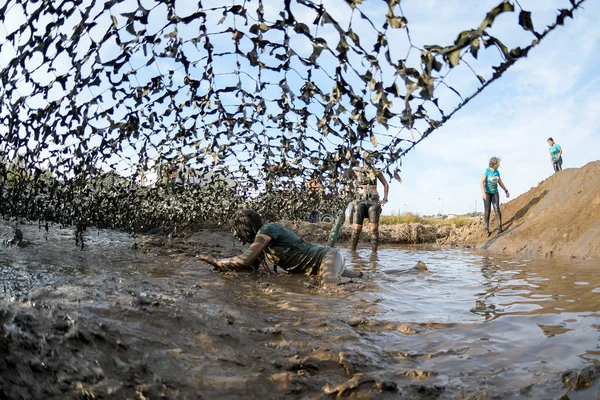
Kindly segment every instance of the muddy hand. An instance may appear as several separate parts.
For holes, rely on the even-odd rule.
[[[200,255],[199,254],[198,259],[216,267],[218,267],[219,266],[217,260],[213,257],[206,255]]]

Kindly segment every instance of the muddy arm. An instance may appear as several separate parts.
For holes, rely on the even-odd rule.
[[[384,189],[384,196],[381,202],[379,203],[382,205],[388,202],[389,184],[387,180],[381,171],[379,171],[378,174],[378,179],[382,182]]]
[[[242,267],[246,268],[250,267],[253,263],[267,247],[272,238],[266,235],[257,235],[251,246],[241,255],[217,260],[211,256],[201,255],[197,258],[219,268],[228,267]]]

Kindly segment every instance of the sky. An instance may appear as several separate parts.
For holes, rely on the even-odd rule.
[[[563,168],[578,168],[592,161],[600,159],[600,26],[596,23],[600,10],[600,2],[585,2],[585,10],[577,12],[574,20],[568,19],[565,25],[554,31],[529,53],[528,57],[520,60],[500,79],[493,83],[445,124],[407,155],[403,162],[402,175],[403,183],[391,182],[389,202],[384,208],[384,213],[413,212],[422,214],[453,213],[459,214],[484,210],[479,183],[491,156],[501,157],[500,174],[512,198],[519,196],[549,177],[554,172],[549,158],[547,138],[552,137],[563,149]],[[466,27],[475,27],[482,18],[489,3],[482,7],[461,7],[462,13],[451,14],[452,2],[432,0],[419,1],[419,7],[439,8],[438,21],[427,21],[437,28],[435,34],[439,37],[451,37]],[[552,13],[551,1],[537,1]],[[501,202],[510,201],[501,194]],[[405,5],[405,14],[411,14]]]
[[[411,212],[422,214],[453,213],[460,214],[483,210],[479,182],[491,156],[502,158],[500,173],[513,198],[527,191],[552,174],[546,139],[551,135],[563,148],[564,168],[580,167],[600,157],[600,112],[599,78],[600,74],[600,29],[595,22],[600,11],[599,3],[589,0],[575,16],[553,32],[498,80],[490,85],[443,126],[435,131],[404,158],[401,171],[402,183],[391,180],[389,202],[384,208],[384,214]],[[498,4],[500,0],[403,0],[400,4],[407,19],[413,44],[419,47],[429,44],[451,45],[460,31],[478,27],[488,11]],[[490,32],[500,38],[509,48],[530,43],[534,36],[516,25],[518,10],[514,13],[506,13],[497,18]],[[558,9],[569,5],[568,0],[520,0],[520,4],[531,12],[535,28],[541,31],[554,20]],[[481,84],[463,64],[449,71],[445,82],[457,88],[463,96],[472,93]],[[478,60],[468,59],[469,65],[488,79],[494,66],[501,62],[497,53],[481,50]],[[350,8],[340,0],[322,0],[328,10],[335,10],[335,17],[344,27],[350,19]],[[395,30],[390,50],[394,58],[405,58],[407,50],[406,30]],[[373,21],[381,21],[387,7],[384,1],[368,0],[359,5]],[[135,79],[144,84],[157,73],[173,67],[158,61],[141,70]],[[440,85],[435,93],[444,109],[451,110],[459,101],[455,93]],[[0,31],[0,37],[16,28],[22,21],[16,6]],[[107,14],[82,41],[102,36],[112,22]],[[307,57],[312,53],[312,46],[301,35],[292,36],[295,50]],[[334,48],[339,37],[330,25],[314,28]],[[281,0],[264,1],[267,19],[274,20],[282,8]],[[178,16],[193,14],[196,1],[178,0],[176,5]],[[119,13],[137,9],[137,2],[125,1],[114,6],[111,11],[123,24]],[[335,68],[336,59],[324,52],[319,61],[323,68]],[[231,44],[230,34],[212,39],[221,51]],[[153,12],[149,26],[164,26],[165,13]],[[82,93],[82,102],[110,85],[104,80],[100,87]],[[101,47],[101,57],[109,59],[118,47],[114,44]],[[232,74],[217,77],[221,85],[234,85],[238,77]],[[314,13],[302,13],[298,7],[295,17],[309,24],[314,20]],[[40,82],[49,82],[54,78],[42,68],[36,73]],[[362,43],[374,38],[374,30],[359,31]],[[134,67],[146,64],[148,58],[138,54],[131,60]],[[0,66],[6,65],[11,47],[4,45]],[[62,73],[72,66],[59,59],[54,65]],[[224,4],[219,0],[203,0],[204,7]],[[183,82],[184,77],[180,69],[175,72],[174,80]],[[411,51],[409,60],[418,62],[419,51]],[[301,79],[290,79],[289,84],[300,87],[303,83]],[[185,29],[196,31],[197,26],[180,27],[180,34],[185,34]],[[231,64],[214,65],[231,73]],[[31,98],[28,104],[43,103],[48,100]],[[212,28],[223,30],[214,20],[210,20]],[[247,7],[256,7],[256,2],[246,2]],[[397,100],[395,106],[403,107],[403,101]]]

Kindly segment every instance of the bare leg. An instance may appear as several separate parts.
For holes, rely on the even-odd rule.
[[[343,255],[337,250],[333,250],[326,254],[320,266],[319,273],[319,279],[322,288],[328,288],[335,285],[343,272],[345,267],[345,259]]]
[[[370,227],[371,247],[373,252],[377,252],[379,243],[379,237],[378,224],[370,224],[369,223]]]
[[[370,205],[369,210],[369,220],[370,224],[369,224],[371,236],[371,247],[373,252],[377,252],[379,243],[379,231],[378,229],[379,219],[381,212],[381,206],[377,203]]]
[[[360,234],[362,230],[362,225],[354,224],[353,227],[353,231],[351,241],[351,249],[354,253],[355,252],[360,238]]]
[[[367,206],[365,202],[361,202],[357,203],[354,203],[353,217],[351,221],[353,230],[351,241],[351,248],[352,252],[355,252],[360,238],[360,234],[362,231],[364,219],[368,211]]]
[[[344,269],[341,275],[342,277],[349,278],[358,278],[363,276],[363,274],[362,272],[350,269]]]

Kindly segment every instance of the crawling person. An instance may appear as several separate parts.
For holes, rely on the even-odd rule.
[[[216,267],[227,267],[256,268],[267,258],[276,266],[281,268],[290,273],[296,273],[308,275],[317,275],[322,288],[326,289],[330,288],[337,283],[340,276],[351,277],[358,277],[360,273],[353,271],[345,271],[345,258],[337,249],[312,244],[300,238],[292,230],[275,223],[264,224],[259,214],[255,210],[245,209],[237,212],[230,220],[230,225],[234,236],[244,243],[252,243],[248,249],[241,255],[217,260],[211,256],[201,255],[197,258]]]

